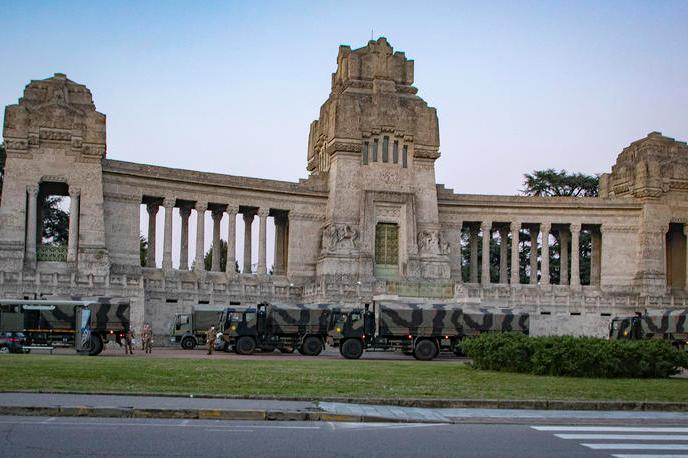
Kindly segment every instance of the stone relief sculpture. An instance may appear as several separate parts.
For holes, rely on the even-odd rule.
[[[352,250],[357,248],[357,242],[359,235],[358,229],[348,224],[331,224],[323,229],[322,244],[322,251],[326,253],[329,252]]]
[[[450,249],[449,243],[446,239],[446,235],[439,231],[426,229],[418,232],[417,240],[419,253],[424,254],[438,254],[445,255],[449,253]]]

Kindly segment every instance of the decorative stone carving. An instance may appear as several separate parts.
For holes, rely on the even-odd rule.
[[[450,253],[450,245],[447,236],[442,231],[424,229],[418,232],[417,239],[419,253],[422,254],[439,255],[437,254],[446,255]]]
[[[357,249],[357,241],[359,237],[359,232],[356,227],[348,224],[334,223],[324,227],[322,235],[322,253],[331,253],[345,251],[349,251]]]

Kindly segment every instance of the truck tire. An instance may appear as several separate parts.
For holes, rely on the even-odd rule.
[[[196,341],[194,338],[190,337],[186,337],[182,339],[181,344],[182,349],[187,350],[192,350],[194,349],[196,345]]]
[[[235,345],[235,350],[237,354],[244,355],[249,355],[253,354],[256,348],[256,343],[253,337],[247,336],[240,336]]]
[[[438,352],[437,344],[432,340],[428,339],[424,339],[418,341],[415,346],[414,352],[414,356],[417,360],[428,361],[433,359],[437,356]]]
[[[346,340],[341,344],[340,349],[340,353],[344,358],[349,359],[359,359],[362,355],[364,350],[362,342],[358,339],[354,338],[351,338]]]
[[[104,346],[103,341],[99,335],[91,334],[89,342],[85,347],[83,351],[78,352],[80,355],[95,356],[99,355],[103,350]]]
[[[300,353],[307,356],[316,356],[320,354],[323,349],[323,345],[322,341],[319,337],[313,336],[308,336],[303,342],[300,349]]]

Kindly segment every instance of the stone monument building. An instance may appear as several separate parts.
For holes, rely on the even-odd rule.
[[[530,309],[532,334],[559,333],[605,335],[610,317],[648,308],[685,307],[688,270],[688,145],[654,132],[623,149],[609,172],[601,175],[599,198],[460,195],[435,182],[435,161],[441,156],[437,112],[420,97],[413,85],[415,64],[381,37],[360,48],[340,47],[330,95],[310,127],[307,157],[308,178],[295,183],[176,169],[120,161],[107,157],[105,115],[97,111],[90,90],[58,73],[48,79],[30,81],[17,104],[6,107],[3,134],[7,155],[0,207],[0,297],[27,298],[37,295],[123,296],[131,299],[134,322],[152,321],[156,333],[166,333],[173,315],[198,303],[221,304],[261,301],[357,303],[379,297]],[[45,244],[42,235],[42,207],[47,195],[69,196],[69,236],[66,245]],[[203,265],[205,214],[210,211],[213,228],[213,264],[208,272]],[[143,268],[140,257],[140,207],[147,206],[149,257]],[[267,218],[274,218],[274,269],[267,269]],[[257,269],[251,267],[251,224],[259,224]],[[195,256],[190,258],[189,218],[196,219]],[[180,230],[179,262],[173,265],[173,228]],[[236,247],[237,214],[245,223],[244,245]],[[535,240],[526,265],[520,260],[523,240]],[[579,248],[583,234],[591,239],[591,253],[583,259]],[[220,238],[227,240],[225,272],[220,270]],[[552,246],[558,245],[556,282],[552,282]],[[484,255],[495,242],[499,247],[498,262]],[[243,250],[243,266],[235,272],[236,250]],[[581,268],[590,271],[590,284],[581,285]],[[156,253],[155,239],[163,237],[163,253]],[[164,227],[156,226],[156,214],[164,212]],[[462,250],[467,250],[470,261],[462,267]],[[220,234],[223,217],[228,221],[226,233]]]

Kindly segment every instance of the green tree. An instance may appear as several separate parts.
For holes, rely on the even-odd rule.
[[[63,198],[62,196],[46,196],[42,203],[41,213],[42,217],[42,243],[46,245],[66,245],[69,237],[69,214],[60,208]]]
[[[599,190],[599,176],[571,173],[564,170],[547,169],[534,171],[530,174],[524,174],[522,194],[529,196],[561,196],[594,197],[598,196]],[[580,235],[580,249],[579,254],[581,266],[580,265],[581,283],[585,285],[590,284],[590,260],[592,248],[590,231],[582,231]],[[560,282],[560,255],[561,251],[560,240],[557,236],[555,243],[550,248],[551,261],[550,266],[551,282],[555,284]],[[569,255],[569,272],[571,272],[570,264],[571,258]],[[529,258],[525,257],[527,263]]]
[[[220,269],[223,273],[225,271],[227,260],[227,242],[221,238],[220,243]],[[206,253],[204,257],[204,265],[206,271],[210,271],[212,266],[212,261],[213,245],[211,244],[210,249]]]
[[[599,176],[587,175],[579,173],[569,173],[565,170],[557,171],[553,169],[547,169],[545,170],[536,170],[529,174],[524,174],[522,194],[532,196],[563,196],[594,197],[598,196],[599,188]]]
[[[140,235],[140,262],[142,267],[146,266],[147,257],[148,253],[148,243],[146,238],[142,235]]]

